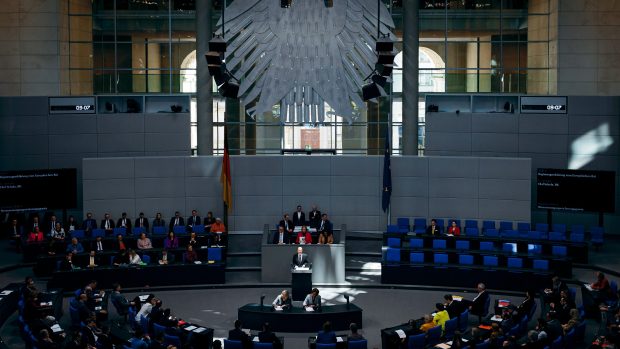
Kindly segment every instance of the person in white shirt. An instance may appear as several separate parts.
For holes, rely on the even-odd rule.
[[[64,230],[61,225],[59,221],[55,224],[55,228],[51,231],[50,235],[51,239],[50,242],[49,253],[50,255],[54,255],[64,243],[66,235]]]
[[[150,301],[143,304],[139,311],[136,315],[135,317],[135,321],[139,323],[140,321],[141,316],[148,318],[148,317],[152,310],[154,305],[158,302],[156,298],[152,298]]]
[[[129,253],[129,264],[132,265],[137,265],[141,263],[142,261],[140,257],[134,250],[130,250]]]

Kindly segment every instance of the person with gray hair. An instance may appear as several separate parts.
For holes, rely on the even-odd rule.
[[[274,301],[272,302],[273,307],[280,307],[284,310],[289,309],[292,307],[292,301],[287,290],[283,290],[280,295],[278,295]]]

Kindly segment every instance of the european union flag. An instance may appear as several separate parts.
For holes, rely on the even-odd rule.
[[[385,142],[384,163],[383,177],[382,198],[382,208],[385,213],[390,205],[391,194],[392,190],[391,170],[390,153],[391,149],[390,145],[389,134],[390,127],[386,132]]]

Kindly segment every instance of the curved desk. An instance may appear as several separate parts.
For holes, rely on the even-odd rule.
[[[258,304],[247,304],[238,309],[238,318],[242,321],[244,328],[248,328],[254,330],[262,330],[262,326],[264,322],[269,322],[273,331],[278,332],[316,332],[321,329],[323,325],[326,321],[330,321],[334,331],[341,331],[348,330],[350,323],[355,322],[361,329],[362,325],[362,309],[354,304],[342,305],[323,306],[320,312],[306,312],[303,308],[295,307],[287,311],[274,311],[270,304],[262,307]]]

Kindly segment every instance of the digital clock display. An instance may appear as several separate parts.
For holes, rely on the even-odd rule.
[[[552,114],[565,114],[567,111],[567,97],[545,96],[522,96],[521,99],[521,113],[529,113]]]
[[[49,97],[49,114],[92,114],[96,113],[95,101],[95,97]]]

